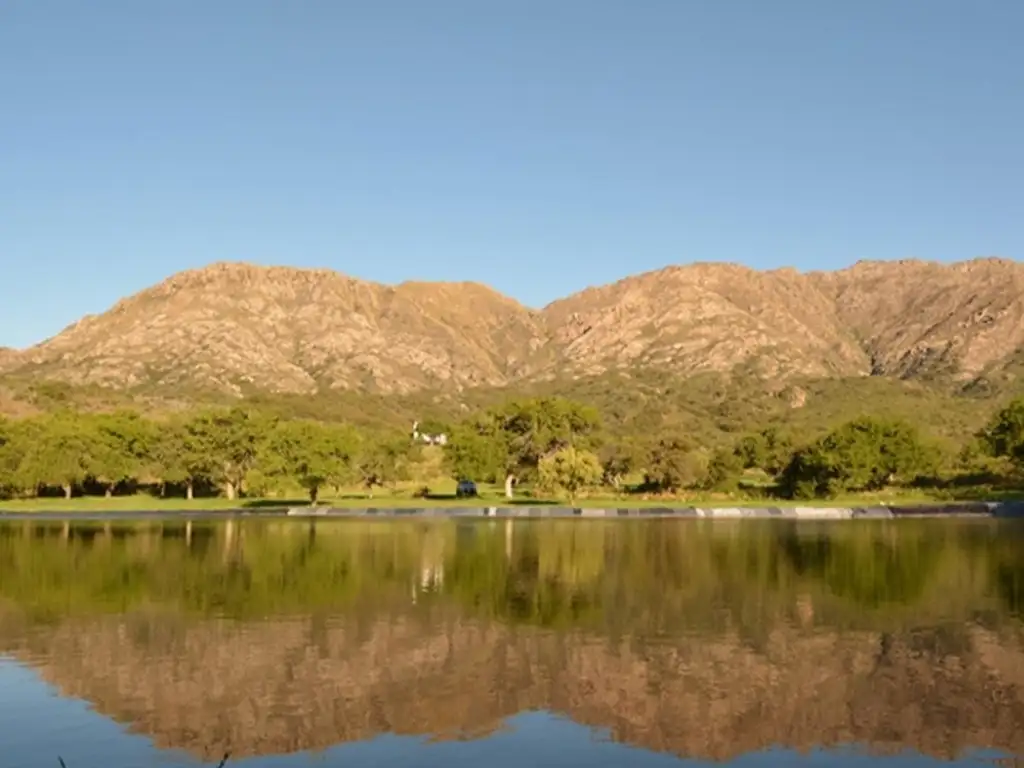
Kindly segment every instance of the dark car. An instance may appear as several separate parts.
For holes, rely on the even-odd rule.
[[[473,498],[478,496],[477,486],[472,480],[463,479],[458,482],[456,490],[456,498]]]

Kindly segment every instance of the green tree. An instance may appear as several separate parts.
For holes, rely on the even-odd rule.
[[[409,463],[416,457],[418,448],[412,444],[407,436],[373,435],[363,440],[355,455],[355,472],[361,483],[369,492],[371,496],[375,487],[392,486],[408,476]]]
[[[20,463],[19,446],[16,436],[16,427],[4,418],[0,417],[0,497],[5,497],[14,493],[18,487],[17,471]]]
[[[603,482],[620,492],[623,484],[628,476],[639,470],[643,463],[643,449],[635,439],[626,438],[604,443],[598,453],[603,472]]]
[[[474,469],[497,479],[503,477],[507,497],[511,497],[513,484],[535,478],[540,459],[566,447],[589,449],[596,444],[601,424],[600,414],[591,407],[556,396],[511,401],[478,415],[455,430],[447,448],[450,466],[460,474]]]
[[[346,473],[355,452],[355,446],[347,431],[311,420],[304,419],[279,422],[268,435],[261,452],[265,457],[261,462],[267,475],[295,479],[309,494],[311,504],[316,504],[321,488],[342,478]]]
[[[793,446],[790,438],[775,427],[769,427],[756,433],[744,436],[736,444],[734,452],[742,464],[743,469],[760,469],[771,475],[776,475],[782,471],[788,463],[793,453]]]
[[[581,490],[596,486],[601,482],[603,471],[599,458],[591,451],[577,449],[570,446],[556,451],[540,459],[538,468],[540,487],[558,492],[566,492],[572,501]]]
[[[110,497],[118,484],[131,480],[138,480],[148,468],[155,435],[152,424],[135,412],[120,411],[112,414],[102,414],[91,419],[91,434],[95,440],[88,467],[89,475],[105,487],[105,496]]]
[[[784,494],[793,498],[828,497],[841,492],[862,491],[875,491],[899,482],[908,482],[925,473],[934,472],[941,457],[935,447],[922,439],[916,429],[905,422],[862,417],[840,426],[812,445],[795,452],[780,478],[779,488]]]
[[[18,472],[24,486],[31,488],[51,486],[62,488],[65,498],[71,498],[74,489],[86,480],[95,461],[98,442],[97,436],[88,420],[73,412],[62,411],[36,418],[25,424],[22,438],[26,441]]]
[[[658,440],[650,447],[646,472],[647,482],[656,486],[662,491],[673,492],[684,488],[704,485],[707,477],[707,463],[700,451],[688,441],[682,438],[669,436]]]
[[[244,408],[236,407],[229,410],[209,411],[195,415],[186,425],[189,439],[209,469],[211,479],[221,485],[227,498],[234,499],[240,492],[245,476],[255,463],[259,445],[264,435],[273,428],[275,421]]]
[[[212,483],[215,472],[214,457],[207,444],[205,422],[189,416],[177,416],[160,425],[152,442],[149,472],[160,483],[162,492],[167,483],[184,486],[187,500],[193,499],[196,486],[202,483]]]
[[[732,451],[717,448],[710,457],[707,468],[707,473],[704,484],[708,489],[727,490],[733,490],[738,484],[739,478],[744,468],[740,458]]]
[[[483,420],[473,420],[456,426],[449,435],[449,440],[444,449],[444,458],[446,469],[456,481],[466,479],[485,482],[496,482],[501,480],[509,463],[509,458],[506,442],[498,432],[494,424]]]
[[[1016,398],[995,414],[978,436],[981,445],[994,457],[1007,458],[1019,468],[1024,467],[1024,398]]]

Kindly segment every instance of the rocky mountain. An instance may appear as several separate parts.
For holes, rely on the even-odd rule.
[[[870,370],[866,354],[839,319],[837,305],[794,269],[762,272],[731,264],[695,264],[638,275],[610,285],[589,289],[549,305],[543,313],[561,360],[575,372],[591,374],[643,366],[666,368],[685,374],[707,371],[726,372],[741,366],[769,378],[796,374],[813,376],[864,375]]]
[[[8,347],[0,347],[0,371],[17,363],[20,356],[19,351]]]
[[[1024,345],[1024,264],[1002,259],[979,259],[950,265],[919,261],[863,262],[842,271],[802,274],[790,269],[759,272],[739,265],[702,263],[659,270],[579,292],[535,312],[479,283],[409,283],[392,286],[352,279],[332,271],[222,263],[182,273],[122,301],[101,315],[86,317],[54,337],[23,351],[0,350],[0,373],[123,389],[310,392],[336,389],[396,393],[508,385],[517,382],[655,368],[685,375],[707,371],[753,375],[772,380],[880,375],[919,379],[940,375],[967,380],[1003,365]]]
[[[968,379],[1010,358],[1024,343],[1024,264],[1006,259],[979,259],[949,265],[913,260],[893,262],[861,262],[851,268],[831,273],[813,273],[807,277],[835,308],[839,322],[853,335],[870,360],[872,373],[911,377],[946,372]]]
[[[310,393],[320,388],[370,389],[398,392],[424,388],[503,384],[518,375],[543,336],[541,319],[512,300],[476,283],[406,283],[393,287],[351,279],[331,271],[272,268],[224,263],[178,274],[152,288],[125,299],[103,315],[86,317],[56,336],[19,354],[14,370],[72,383],[127,388],[150,384],[220,389],[241,393],[246,389]]]

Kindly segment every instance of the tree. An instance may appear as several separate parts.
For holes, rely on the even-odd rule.
[[[590,451],[577,449],[570,446],[556,451],[540,459],[538,467],[540,484],[544,488],[556,491],[565,491],[572,501],[580,491],[594,486],[600,483],[603,475],[603,469],[597,455]]]
[[[34,419],[24,425],[21,435],[26,442],[18,471],[22,483],[27,487],[52,486],[62,488],[65,498],[71,498],[74,488],[86,480],[95,461],[97,438],[88,421],[74,412],[63,411]]]
[[[268,476],[287,477],[295,479],[309,494],[311,504],[316,504],[322,487],[341,478],[352,461],[355,447],[347,431],[311,420],[280,421],[269,434],[260,455],[265,457],[262,463]]]
[[[91,433],[95,440],[88,467],[88,474],[103,486],[107,497],[111,496],[115,487],[120,483],[138,478],[147,467],[153,447],[154,435],[151,424],[143,419],[136,412],[120,411],[115,413],[99,415],[91,419]]]
[[[511,401],[477,416],[455,429],[446,451],[449,458],[449,465],[461,473],[471,469],[482,471],[496,479],[503,477],[507,497],[511,497],[513,485],[518,482],[534,478],[541,459],[563,448],[570,447],[588,449],[595,443],[600,427],[600,415],[594,408],[561,398],[546,397]]]
[[[454,428],[444,449],[444,457],[445,465],[452,477],[457,480],[469,479],[485,482],[497,482],[503,479],[509,460],[507,446],[493,424],[482,420],[472,420]]]
[[[784,469],[792,455],[793,447],[791,438],[774,427],[769,427],[759,432],[742,437],[736,444],[734,452],[742,464],[743,469],[761,469],[771,475],[776,475]]]
[[[691,487],[703,484],[707,476],[707,463],[704,457],[691,443],[684,439],[670,436],[657,440],[650,449],[647,464],[646,481],[663,491],[674,492],[686,487]]]
[[[239,493],[246,474],[254,465],[260,440],[267,431],[273,428],[275,421],[261,416],[247,409],[236,407],[229,410],[210,411],[198,414],[186,424],[189,439],[208,467],[213,480],[222,485],[227,498],[234,499]]]
[[[20,446],[16,438],[14,425],[0,416],[0,497],[8,496],[14,492],[18,486],[17,473],[20,462],[19,450]]]
[[[629,475],[637,471],[643,463],[643,451],[636,441],[631,439],[624,439],[603,444],[598,454],[602,465],[603,475],[603,482],[615,489],[616,493],[620,491],[622,484]]]
[[[918,476],[935,470],[941,457],[936,447],[922,440],[916,429],[905,422],[863,417],[840,426],[815,443],[796,452],[780,477],[779,489],[789,497],[800,498],[833,496],[839,492],[876,491],[896,482],[913,480]]]
[[[372,496],[373,488],[393,485],[407,476],[409,462],[413,457],[415,449],[406,436],[373,436],[363,442],[356,455],[355,464],[356,474]]]
[[[978,435],[979,442],[993,457],[1007,458],[1019,468],[1024,467],[1024,398],[1016,398],[999,411],[995,415]]]
[[[707,489],[734,490],[737,486],[739,477],[744,469],[742,461],[733,451],[718,449],[712,454],[707,467],[707,474],[704,485]]]
[[[196,485],[204,482],[211,482],[215,472],[214,458],[207,444],[204,422],[187,417],[178,416],[161,425],[154,438],[150,454],[149,470],[162,486],[170,483],[184,485],[187,500],[193,499]]]

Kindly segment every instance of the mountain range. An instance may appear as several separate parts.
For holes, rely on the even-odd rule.
[[[708,372],[773,381],[881,376],[915,380],[943,379],[961,387],[999,374],[1013,364],[1024,345],[1024,264],[1006,259],[982,258],[951,264],[922,261],[862,262],[840,271],[800,273],[792,269],[761,271],[733,264],[702,263],[664,268],[577,292],[537,311],[479,283],[407,282],[392,286],[350,278],[334,271],[221,263],[180,273],[118,302],[103,314],[86,316],[50,339],[23,350],[0,349],[0,375],[128,391],[171,392],[185,389],[242,395],[252,391],[303,394],[341,390],[387,394],[499,387],[620,372],[632,376],[649,369],[682,377]]]

